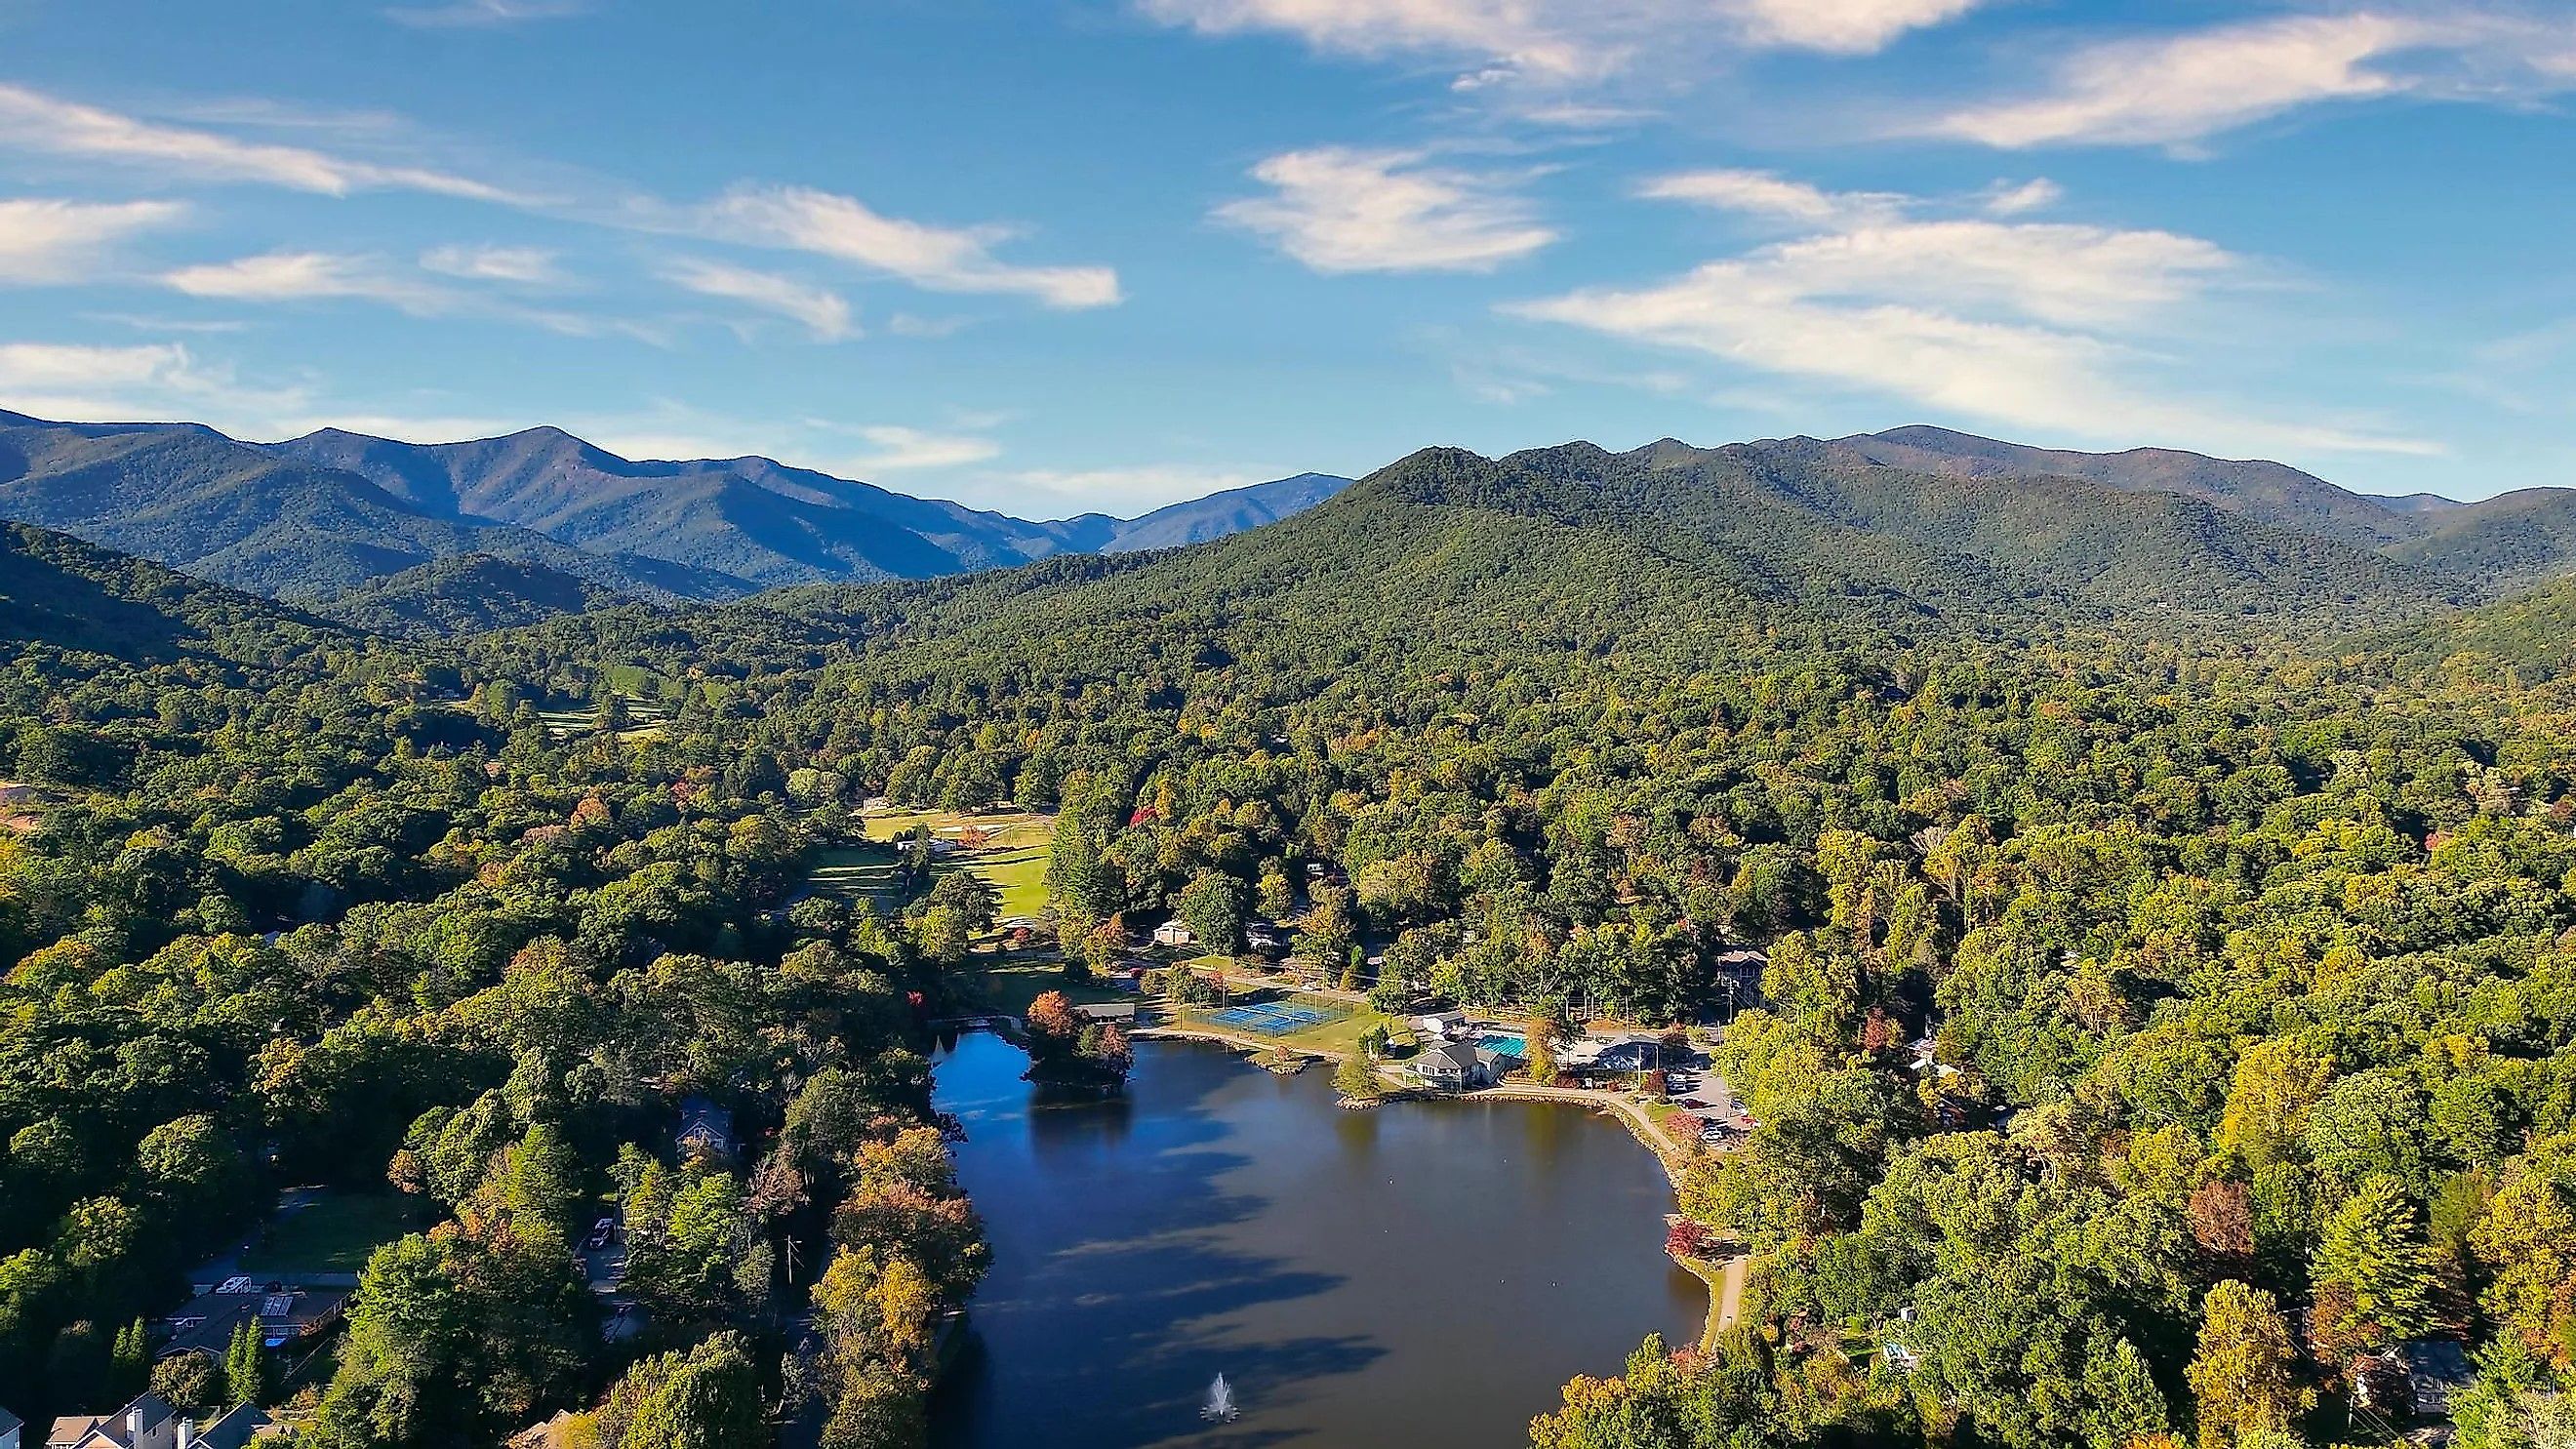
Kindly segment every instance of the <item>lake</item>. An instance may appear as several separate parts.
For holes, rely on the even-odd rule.
[[[1002,1038],[969,1033],[936,1061],[936,1102],[965,1123],[958,1173],[987,1222],[995,1263],[970,1309],[976,1338],[934,1397],[932,1443],[940,1449],[1403,1445],[1407,1449],[1501,1449],[1525,1443],[1528,1419],[1557,1405],[1562,1381],[1577,1373],[1612,1374],[1649,1331],[1691,1343],[1708,1308],[1707,1290],[1661,1251],[1672,1194],[1658,1162],[1619,1125],[1570,1104],[1428,1101],[1350,1113],[1335,1108],[1327,1069],[1278,1079],[1217,1046],[1185,1041],[1142,1041],[1124,1098],[1041,1101],[1021,1076],[1027,1060]],[[1197,1410],[1218,1371],[1236,1387],[1241,1418],[1211,1427]]]

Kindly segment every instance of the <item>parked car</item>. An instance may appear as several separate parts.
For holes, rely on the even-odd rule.
[[[594,1251],[603,1250],[610,1246],[614,1233],[615,1227],[613,1218],[603,1217],[596,1221],[585,1243],[585,1248]]]

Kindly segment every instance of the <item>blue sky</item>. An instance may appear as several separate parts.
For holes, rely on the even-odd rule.
[[[428,440],[557,423],[631,456],[765,455],[1028,515],[1123,511],[1307,468],[1357,474],[1435,442],[1494,452],[1585,437],[1609,446],[1863,431],[1920,421],[2064,447],[2164,445],[2285,460],[2366,491],[2474,496],[2576,479],[2565,401],[2576,378],[2576,5],[2563,0],[2391,0],[2384,4],[2073,0],[679,0],[0,1],[0,405],[50,416],[198,419],[261,440],[329,425]]]

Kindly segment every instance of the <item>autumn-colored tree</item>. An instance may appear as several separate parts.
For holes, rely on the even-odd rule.
[[[2231,1179],[2213,1178],[2195,1187],[2187,1202],[2187,1220],[2195,1242],[2225,1271],[2240,1272],[2252,1261],[2255,1246],[2251,1196],[2245,1184]]]

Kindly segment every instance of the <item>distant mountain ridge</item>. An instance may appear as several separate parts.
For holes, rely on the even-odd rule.
[[[669,462],[627,460],[550,426],[472,442],[418,445],[331,429],[274,444],[243,443],[196,424],[60,424],[0,411],[0,516],[53,528],[253,592],[315,602],[442,560],[478,554],[630,598],[720,600],[788,584],[917,578],[1015,565],[1058,554],[1201,539],[1294,513],[1347,483],[1311,473],[1121,519],[1097,513],[1041,522],[908,495],[759,457]],[[464,589],[499,576],[472,570],[425,575],[410,586],[421,617],[473,615],[470,599],[435,605],[416,596],[424,584]],[[522,599],[569,597],[559,583],[512,592]]]

